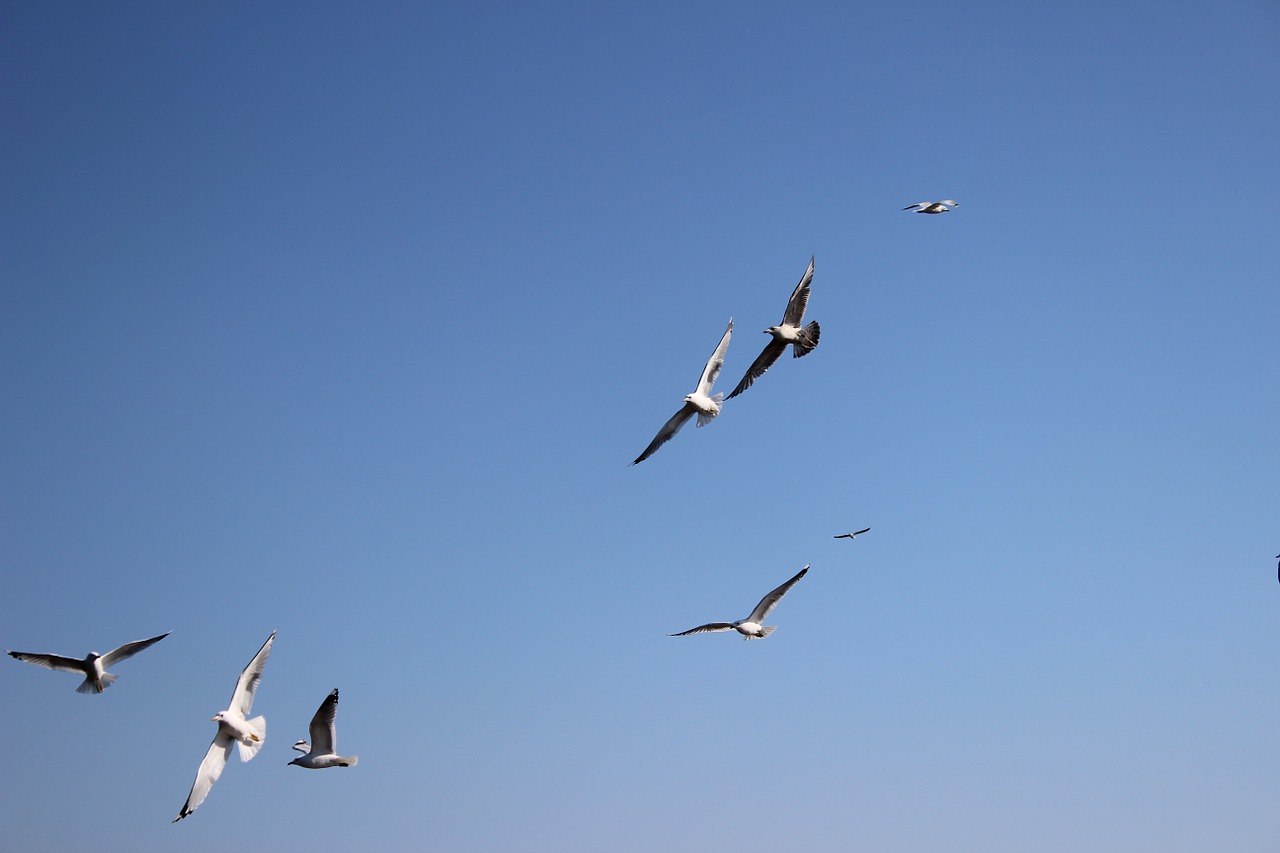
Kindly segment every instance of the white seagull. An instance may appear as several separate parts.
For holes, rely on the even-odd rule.
[[[630,464],[634,465],[645,460],[680,430],[683,425],[696,413],[698,419],[697,426],[701,427],[715,418],[720,412],[723,394],[719,393],[712,397],[710,391],[722,368],[733,329],[732,317],[722,338],[703,369],[695,391],[685,396],[682,408],[668,420],[645,450]]]
[[[903,210],[912,210],[917,213],[934,214],[949,212],[951,208],[958,206],[958,202],[951,200],[945,200],[934,202],[921,202],[903,208]]]
[[[732,399],[747,389],[775,363],[785,350],[788,344],[792,345],[793,357],[798,358],[808,354],[819,344],[820,326],[815,320],[805,326],[801,326],[809,297],[815,262],[812,257],[807,269],[791,295],[781,323],[763,331],[772,336],[771,340],[747,370],[746,374],[726,399]]]
[[[807,565],[793,577],[764,596],[747,618],[731,623],[709,623],[669,636],[685,636],[691,634],[735,630],[744,635],[744,640],[766,638],[775,631],[776,626],[765,626],[761,624],[790,588],[804,576],[811,566]]]
[[[159,636],[126,644],[101,655],[91,651],[82,661],[58,655],[10,651],[6,652],[16,659],[57,671],[62,671],[84,676],[84,680],[75,690],[79,693],[101,693],[118,679],[117,675],[107,672],[107,668],[130,657],[167,637],[171,631]]]
[[[339,691],[335,688],[322,703],[309,724],[310,745],[306,739],[297,741],[292,748],[306,754],[292,760],[289,764],[311,769],[318,769],[355,766],[358,762],[358,756],[341,756],[336,754],[336,735],[335,722]]]
[[[245,718],[250,712],[255,692],[261,679],[276,634],[274,630],[240,675],[227,709],[217,713],[210,719],[218,723],[218,731],[198,769],[194,783],[187,799],[174,822],[189,816],[200,806],[223,771],[230,757],[232,744],[236,744],[242,763],[251,760],[260,749],[265,739],[266,727],[265,717]]]
[[[851,533],[836,535],[832,538],[845,538],[856,539],[856,537],[870,531],[870,527]]]

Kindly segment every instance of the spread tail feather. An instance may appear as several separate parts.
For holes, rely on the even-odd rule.
[[[84,694],[93,693],[100,693],[117,680],[118,676],[114,674],[104,672],[100,683],[94,680],[92,676],[87,677],[77,688],[76,692]]]
[[[347,767],[356,766],[358,763],[358,756],[350,756],[346,757],[342,757],[337,766]]]
[[[776,630],[776,626],[761,626],[761,627],[758,635],[749,639],[762,639],[768,637]]]
[[[241,762],[248,762],[257,754],[265,741],[266,729],[266,721],[264,715],[245,721],[257,738],[248,744],[241,741],[236,741]]]
[[[820,334],[820,327],[817,321],[812,321],[801,330],[799,338],[793,344],[793,357],[798,358],[803,356],[815,349],[819,342]]]

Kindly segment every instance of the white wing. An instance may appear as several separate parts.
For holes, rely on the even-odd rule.
[[[224,734],[220,725],[218,732],[205,755],[198,769],[194,783],[187,799],[174,822],[185,818],[197,809],[206,798],[213,785],[220,776],[228,761],[234,741],[229,735]]]
[[[812,258],[804,275],[793,291],[784,314],[783,323],[787,325],[800,326],[807,306],[814,269],[814,259]]]
[[[102,656],[101,660],[104,668],[109,668],[113,665],[130,657],[167,637],[172,632],[166,632],[165,634],[155,637],[126,644],[111,651]]]
[[[228,708],[237,712],[245,719],[249,716],[255,692],[263,674],[263,670],[267,661],[276,632],[274,630],[269,637],[240,675]]]
[[[795,583],[804,576],[809,568],[807,564],[799,573],[769,593],[763,598],[752,612],[746,621],[762,624],[771,611]]]
[[[722,368],[732,332],[733,322],[731,318],[725,332],[716,348],[706,364],[699,380],[697,391],[709,397],[713,385]]]
[[[336,730],[335,723],[338,700],[338,690],[335,688],[322,703],[310,722],[309,731],[312,746],[311,751],[320,754],[331,754],[336,753]]]
[[[56,671],[70,672],[83,676],[88,672],[83,661],[52,654],[31,653],[8,651],[7,653],[16,659]]]

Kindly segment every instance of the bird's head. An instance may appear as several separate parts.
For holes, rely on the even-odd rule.
[[[224,711],[220,711],[211,718],[211,721],[218,722],[222,722],[226,719],[226,715]]]

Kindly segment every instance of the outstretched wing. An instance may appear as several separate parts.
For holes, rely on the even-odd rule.
[[[747,620],[761,625],[772,610],[793,585],[799,581],[807,572],[810,566],[806,565],[803,569],[790,579],[766,595],[751,613]]]
[[[700,626],[679,633],[668,635],[671,636],[684,636],[693,634],[713,632],[720,632],[733,630],[733,625],[730,623],[710,623]]]
[[[269,655],[276,631],[273,631],[266,641],[240,675],[228,708],[236,711],[243,717],[247,718],[250,713],[255,692],[262,677],[263,671]]]
[[[218,732],[206,753],[199,767],[190,793],[174,822],[185,818],[197,809],[206,798],[213,785],[221,775],[228,761],[234,741],[229,735],[224,734],[220,725]]]
[[[104,668],[109,668],[113,665],[130,657],[167,637],[171,631],[155,637],[126,644],[110,651],[101,657]]]
[[[902,210],[917,210],[922,209],[928,206],[931,202],[919,202],[921,203],[916,203],[903,208]]]
[[[331,754],[336,752],[336,734],[335,723],[338,700],[338,691],[336,687],[324,700],[311,721],[309,727],[309,732],[313,751],[319,754]]]
[[[696,410],[692,404],[686,403],[680,410],[667,421],[655,437],[642,453],[630,464],[634,465],[643,461],[653,454],[656,450],[676,434],[687,421],[691,419]]]
[[[722,368],[732,332],[733,322],[732,317],[720,341],[707,362],[701,374],[697,387],[699,393],[710,396],[710,391]]]
[[[786,343],[778,339],[771,337],[769,342],[758,357],[753,362],[742,379],[726,399],[732,399],[747,389],[775,363],[785,350]]]
[[[806,309],[810,291],[810,287],[814,271],[814,260],[812,256],[807,270],[790,297],[787,308],[784,314],[783,324],[800,327]]]
[[[7,653],[16,659],[56,671],[69,672],[84,676],[86,672],[84,661],[51,654],[31,653],[8,651]]]

